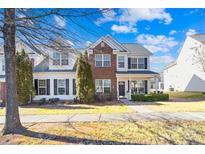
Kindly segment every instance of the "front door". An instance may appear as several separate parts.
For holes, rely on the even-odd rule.
[[[124,97],[125,95],[125,81],[120,81],[118,82],[119,88],[119,95],[120,97]]]

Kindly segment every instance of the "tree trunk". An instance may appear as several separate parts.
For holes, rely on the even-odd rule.
[[[15,54],[16,50],[15,39],[16,30],[15,19],[15,9],[4,9],[4,25],[3,29],[4,43],[5,64],[6,72],[6,89],[7,93],[6,100],[6,113],[4,129],[2,130],[2,134],[17,133],[21,132],[23,128],[20,121],[19,115],[17,98],[16,83],[16,59]]]

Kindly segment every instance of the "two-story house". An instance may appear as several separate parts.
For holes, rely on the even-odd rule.
[[[152,53],[142,46],[136,43],[120,43],[113,38],[109,35],[101,38],[94,43],[90,45],[87,50],[89,54],[89,60],[92,67],[93,76],[95,81],[96,91],[97,92],[109,93],[111,92],[115,98],[122,98],[120,97],[131,99],[131,94],[136,93],[142,94],[143,93],[149,93],[150,86],[149,85],[149,80],[157,75],[157,73],[150,70],[150,57]]]
[[[34,99],[38,100],[44,98],[48,99],[53,98],[57,98],[66,100],[70,100],[76,98],[76,60],[79,53],[88,50],[89,60],[91,66],[96,89],[96,92],[105,93],[110,93],[117,99],[121,98],[121,97],[130,99],[131,94],[136,93],[150,93],[150,79],[156,76],[158,74],[150,70],[150,56],[152,55],[150,51],[136,43],[128,44],[120,43],[113,38],[109,35],[101,38],[91,45],[86,49],[78,51],[72,48],[69,44],[62,47],[60,51],[43,48],[45,55],[42,59],[42,55],[35,54],[28,48],[22,43],[21,47],[30,52],[28,52],[34,64],[33,71],[34,85],[36,93]],[[5,72],[0,74],[3,80],[5,87]],[[0,60],[2,64],[0,69],[4,70],[4,61]]]

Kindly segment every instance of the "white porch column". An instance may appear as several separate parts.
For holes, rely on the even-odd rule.
[[[129,98],[127,98],[131,100],[131,77],[129,77],[129,92],[128,96],[129,94]]]

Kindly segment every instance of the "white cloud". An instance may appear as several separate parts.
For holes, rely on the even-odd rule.
[[[167,52],[173,47],[177,45],[179,43],[173,38],[175,37],[167,37],[164,35],[158,35],[154,36],[156,35],[146,34],[141,34],[139,35],[138,35],[136,39],[138,43],[142,44],[145,47],[149,50],[154,53],[157,52]]]
[[[102,15],[103,17],[97,19],[97,21],[95,22],[98,26],[103,23],[115,20],[116,12],[112,9],[108,9],[110,10],[102,11]]]
[[[92,43],[93,42],[87,41],[86,40],[85,45],[86,47],[90,46]]]
[[[173,35],[176,34],[177,31],[175,30],[171,30],[169,34],[169,35]]]
[[[172,18],[170,14],[165,11],[165,9],[155,8],[130,8],[128,9],[122,9],[122,14],[119,19],[121,23],[122,22],[127,22],[132,25],[138,23],[136,22],[144,20],[148,21],[152,21],[157,19],[162,21],[166,24],[170,24],[173,19]]]
[[[97,19],[96,24],[99,25],[103,23],[113,21],[117,22],[121,25],[128,25],[126,26],[130,28],[128,29],[136,29],[135,27],[139,21],[148,21],[159,20],[161,24],[162,22],[165,24],[170,24],[172,21],[173,20],[170,14],[165,11],[165,9],[153,8],[133,8],[129,8],[127,9],[121,9],[117,12],[116,12],[112,9],[107,10],[109,11],[103,11],[102,14],[103,17]],[[124,29],[126,27],[124,26],[123,26]],[[122,26],[120,27],[122,28]],[[124,32],[123,30],[122,32]],[[149,28],[148,29],[149,31]]]
[[[186,34],[187,36],[196,34],[197,33],[195,29],[189,29]]]
[[[175,60],[174,59],[172,56],[168,55],[163,55],[165,56],[152,56],[151,59],[150,58],[152,64],[167,64]]]
[[[66,22],[64,18],[60,16],[55,15],[54,18],[54,19],[56,23],[60,28],[64,28],[66,26]]]
[[[113,25],[111,28],[112,30],[118,33],[128,33],[137,32],[137,29],[133,27],[129,26],[121,25]]]

